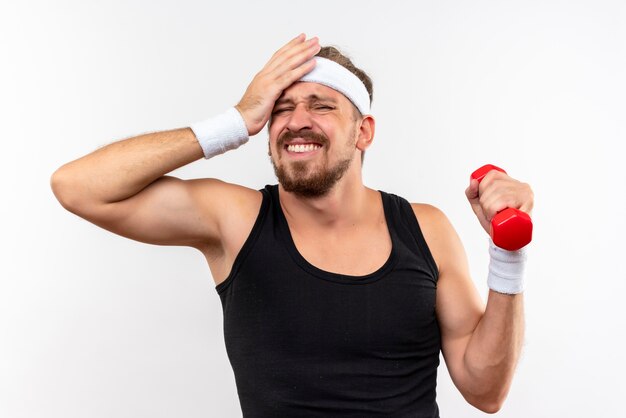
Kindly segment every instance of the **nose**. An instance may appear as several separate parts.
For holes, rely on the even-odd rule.
[[[299,131],[303,129],[312,129],[312,122],[310,113],[304,103],[301,103],[296,106],[290,114],[286,126],[287,129],[293,132]]]

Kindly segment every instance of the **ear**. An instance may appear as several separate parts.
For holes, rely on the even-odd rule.
[[[365,115],[361,121],[359,131],[358,138],[356,144],[356,146],[359,150],[364,151],[370,146],[373,141],[375,132],[375,119],[370,115]]]

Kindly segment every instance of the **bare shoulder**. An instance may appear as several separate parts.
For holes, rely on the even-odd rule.
[[[440,271],[442,270],[450,259],[451,253],[458,253],[459,250],[463,252],[460,240],[447,216],[438,208],[430,204],[418,203],[411,203],[412,208],[420,226],[422,233]]]
[[[413,210],[419,222],[423,234],[439,270],[439,276],[437,286],[437,314],[442,333],[442,342],[447,363],[452,356],[455,346],[451,342],[451,338],[469,335],[474,328],[483,310],[482,303],[470,275],[468,262],[465,250],[459,237],[451,223],[445,214],[435,206],[420,204],[413,204]]]
[[[189,186],[199,209],[203,217],[211,217],[210,222],[216,226],[215,236],[219,237],[218,241],[210,243],[199,250],[205,255],[217,284],[227,276],[234,260],[250,233],[258,216],[263,198],[261,191],[215,179],[195,179],[189,181]]]
[[[210,178],[186,180],[190,191],[196,202],[214,207],[222,208],[222,212],[226,214],[231,211],[249,210],[261,203],[262,195],[260,191],[240,185],[226,182],[218,179]]]
[[[258,190],[212,178],[188,180],[190,192],[197,203],[201,211],[210,216],[214,217],[214,221],[218,227],[221,236],[225,240],[233,233],[243,228],[244,229],[256,219],[262,200],[262,193]]]
[[[432,205],[423,203],[411,203],[412,208],[416,216],[420,222],[421,227],[428,226],[421,223],[425,223],[429,225],[435,224],[437,225],[441,223],[449,223],[444,213],[438,208]]]

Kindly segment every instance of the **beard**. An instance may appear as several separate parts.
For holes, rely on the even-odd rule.
[[[311,161],[294,161],[290,162],[288,167],[284,164],[278,165],[272,156],[270,147],[269,153],[276,177],[286,192],[291,192],[301,197],[310,198],[320,197],[326,195],[343,176],[350,166],[354,157],[352,150],[348,152],[336,163],[330,167],[326,160],[318,170],[313,167],[315,163]],[[328,150],[327,146],[329,142],[326,136],[309,131],[302,131],[297,133],[287,132],[280,137],[277,142],[277,148],[283,151],[285,142],[295,137],[309,139],[322,145],[323,152],[327,154]],[[282,159],[279,154],[278,159]]]

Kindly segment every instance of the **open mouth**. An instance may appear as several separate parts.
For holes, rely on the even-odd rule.
[[[321,145],[316,143],[307,143],[305,144],[286,144],[285,149],[290,153],[303,154],[313,152],[321,148]]]

